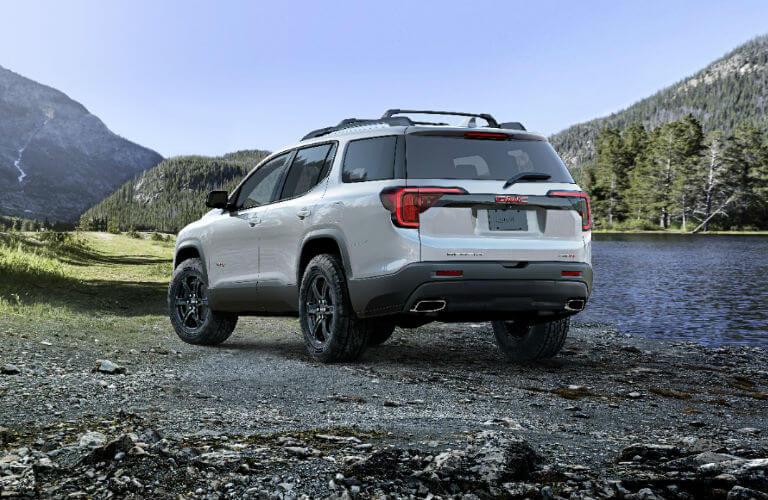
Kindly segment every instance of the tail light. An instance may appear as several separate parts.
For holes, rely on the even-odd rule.
[[[579,191],[566,191],[555,190],[547,192],[548,196],[555,197],[563,197],[571,199],[573,209],[579,213],[582,219],[582,228],[585,232],[590,229],[592,224],[590,202],[586,193]]]
[[[467,192],[464,189],[456,188],[417,187],[419,188],[388,188],[381,192],[380,197],[383,206],[389,210],[392,214],[392,220],[395,225],[400,227],[419,228],[420,214],[427,210],[445,194],[463,194]]]

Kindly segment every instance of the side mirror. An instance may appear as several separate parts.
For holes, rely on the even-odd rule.
[[[227,208],[228,204],[228,191],[216,190],[208,193],[205,203],[206,207],[213,208]]]

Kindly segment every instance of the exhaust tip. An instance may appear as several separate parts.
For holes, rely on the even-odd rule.
[[[581,311],[585,308],[586,302],[584,299],[568,299],[565,304],[565,310],[570,311]]]
[[[446,306],[446,301],[441,299],[436,299],[432,300],[423,300],[416,303],[410,310],[412,312],[422,313],[426,313],[437,312],[443,310]]]

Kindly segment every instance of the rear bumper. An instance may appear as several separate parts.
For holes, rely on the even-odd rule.
[[[588,300],[592,286],[592,267],[585,263],[557,262],[424,262],[409,264],[394,274],[378,277],[355,280],[351,279],[348,283],[353,308],[360,318],[396,314],[410,314],[438,319],[481,317],[489,319],[519,315],[546,316],[574,314],[565,308],[566,301],[573,299]],[[445,308],[437,313],[414,313],[410,310],[421,300],[445,300]],[[436,271],[461,270],[463,276],[437,276]],[[579,271],[580,276],[562,276],[562,271]]]

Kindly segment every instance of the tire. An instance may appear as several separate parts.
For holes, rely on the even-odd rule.
[[[310,357],[314,360],[324,363],[351,361],[357,359],[364,351],[368,344],[369,331],[367,322],[356,317],[350,301],[343,269],[337,257],[329,254],[321,254],[311,259],[303,274],[299,294],[299,317],[306,346]]]
[[[368,346],[376,346],[385,343],[392,335],[395,328],[395,324],[385,318],[381,318],[377,320],[371,320],[368,330]]]
[[[492,324],[497,344],[502,354],[509,359],[517,361],[532,361],[554,357],[561,349],[565,341],[569,328],[570,318],[566,317],[558,320],[548,322],[532,324],[503,321],[493,321]]]
[[[170,320],[179,338],[187,343],[197,345],[217,345],[227,340],[234,330],[238,319],[237,315],[228,313],[218,313],[213,311],[208,307],[207,288],[207,277],[202,262],[195,257],[184,261],[175,268],[168,290],[168,303]]]

